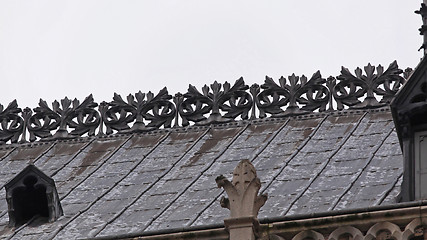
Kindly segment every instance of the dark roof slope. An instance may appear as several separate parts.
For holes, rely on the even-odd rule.
[[[65,215],[53,223],[39,224],[35,221],[26,226],[15,229],[7,227],[8,217],[4,190],[0,191],[0,239],[69,239],[143,232],[189,226],[202,226],[221,223],[228,215],[228,210],[221,208],[218,201],[224,192],[216,187],[215,178],[222,174],[229,178],[233,169],[241,159],[250,159],[254,164],[262,183],[262,192],[268,193],[269,197],[258,218],[273,217],[393,204],[399,191],[403,168],[402,157],[390,110],[386,108],[362,111],[358,110],[329,112],[290,117],[235,122],[219,125],[166,129],[140,134],[135,133],[100,137],[87,137],[70,140],[53,140],[45,142],[5,145],[0,148],[0,182],[2,186],[31,162],[55,180]]]

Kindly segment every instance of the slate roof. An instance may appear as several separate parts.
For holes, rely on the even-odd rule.
[[[68,239],[107,236],[170,229],[189,226],[208,226],[212,224],[221,224],[228,215],[228,210],[220,207],[219,199],[225,193],[216,186],[215,178],[222,174],[229,178],[233,169],[241,159],[251,159],[262,182],[261,192],[268,193],[269,198],[259,214],[259,219],[338,210],[394,204],[399,193],[403,169],[403,159],[391,114],[388,106],[373,110],[348,110],[307,114],[295,117],[268,118],[260,120],[242,120],[229,123],[198,127],[194,126],[164,129],[143,133],[119,134],[101,137],[82,137],[75,139],[4,145],[0,147],[0,183],[2,187],[30,162],[55,180],[64,213],[56,222],[43,224],[31,223],[15,229],[9,227],[4,187],[0,194],[0,239]]]

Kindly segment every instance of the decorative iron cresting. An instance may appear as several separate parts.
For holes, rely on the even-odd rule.
[[[327,87],[325,86],[326,80],[321,77],[320,71],[318,71],[308,80],[303,74],[300,78],[294,74],[288,77],[288,81],[282,76],[279,80],[279,85],[274,82],[273,79],[267,76],[265,82],[261,87],[263,90],[257,95],[256,100],[257,106],[259,110],[259,117],[262,118],[266,117],[266,113],[268,113],[275,117],[302,114],[314,111],[314,110],[325,111],[330,98],[329,97],[330,93]],[[286,110],[282,109],[286,106]]]
[[[55,100],[52,105],[52,110],[44,100],[40,99],[39,106],[34,109],[34,113],[32,115],[31,110],[27,109],[24,115],[26,126],[30,134],[30,141],[36,140],[36,137],[49,139],[52,138],[71,138],[75,136],[80,136],[86,133],[90,136],[94,136],[96,128],[99,126],[100,120],[100,116],[98,112],[95,108],[99,105],[95,102],[91,93],[81,104],[76,98],[72,101],[66,97],[59,102]],[[56,133],[52,134],[53,130]],[[69,129],[74,129],[70,131]]]
[[[114,94],[112,102],[102,102],[98,105],[90,94],[81,104],[77,99],[72,100],[65,98],[60,101],[54,101],[51,108],[43,99],[39,101],[39,106],[33,109],[28,108],[20,109],[15,99],[5,108],[0,104],[0,144],[41,140],[74,138],[80,136],[109,135],[115,133],[141,132],[164,128],[186,126],[191,124],[198,125],[204,125],[229,122],[238,119],[292,116],[309,113],[348,109],[376,108],[388,105],[396,93],[411,73],[412,69],[400,70],[395,60],[386,70],[380,65],[376,68],[369,63],[364,69],[356,68],[354,76],[348,69],[343,67],[339,76],[323,78],[318,70],[310,79],[304,76],[291,75],[287,78],[281,77],[277,84],[271,77],[267,77],[263,85],[254,84],[249,87],[241,77],[232,85],[227,82],[221,84],[215,81],[212,85],[205,85],[200,91],[190,84],[188,90],[185,94],[177,93],[173,98],[164,87],[156,96],[151,91],[146,94],[140,91],[134,95],[128,95],[125,101],[120,95]]]
[[[188,126],[190,121],[191,121],[198,125],[204,125],[214,123],[224,123],[229,122],[239,116],[243,119],[247,119],[249,111],[252,107],[252,96],[245,90],[249,90],[249,86],[245,84],[243,78],[239,78],[232,87],[227,81],[223,85],[215,81],[211,86],[203,85],[201,94],[193,85],[189,85],[188,92],[182,96],[177,96],[183,99],[179,100],[176,100],[177,105],[182,121],[182,126]]]
[[[109,104],[104,103],[100,110],[102,116],[103,122],[106,126],[106,134],[112,134],[114,129],[120,133],[149,131],[163,126],[167,128],[170,127],[172,122],[175,117],[175,113],[176,109],[174,104],[169,100],[173,97],[169,94],[165,86],[155,97],[152,92],[144,93],[140,91],[134,95],[128,95],[127,102],[123,100],[121,96],[115,93],[112,102],[108,103]],[[134,125],[130,126],[131,122]]]
[[[388,69],[384,72],[384,68],[380,65],[376,68],[376,75],[375,72],[375,67],[370,64],[364,67],[365,73],[367,74],[363,74],[362,69],[358,68],[355,71],[355,76],[346,68],[342,67],[341,74],[336,78],[341,81],[334,86],[332,91],[334,95],[334,98],[337,102],[337,109],[342,110],[344,105],[353,108],[372,108],[381,107],[389,104],[395,94],[403,84],[405,80],[401,75],[403,71],[399,69],[396,60],[389,65]],[[378,102],[377,98],[381,98],[380,102]]]
[[[0,135],[0,140],[2,143],[6,142],[10,140],[12,143],[16,143],[20,136],[23,131],[23,126],[24,120],[18,115],[22,110],[19,108],[16,100],[14,100],[4,109],[3,105],[0,104],[0,120],[1,124]]]

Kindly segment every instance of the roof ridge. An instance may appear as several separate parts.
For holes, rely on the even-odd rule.
[[[131,132],[133,131],[122,133],[118,132],[110,135],[100,134],[93,136],[78,136],[63,138],[42,138],[38,141],[31,142],[27,141],[23,141],[7,144],[0,144],[0,150],[12,148],[19,146],[26,146],[30,147],[47,144],[55,141],[62,142],[82,142],[89,141],[92,139],[108,139],[125,138],[131,135],[152,135],[163,134],[169,132],[182,132],[203,130],[208,128],[211,126],[215,128],[226,128],[232,126],[241,126],[247,124],[261,124],[275,122],[284,122],[288,119],[306,119],[321,118],[327,116],[338,116],[358,114],[366,112],[372,113],[373,112],[390,112],[390,106],[386,105],[378,108],[350,109],[337,110],[320,112],[311,112],[298,115],[278,116],[272,116],[264,118],[234,120],[224,123],[212,123],[209,125],[199,125],[177,126],[170,128],[162,128],[139,132]]]
[[[151,92],[144,93],[140,91],[133,95],[128,95],[125,100],[118,94],[114,94],[113,101],[107,102],[95,103],[92,93],[82,101],[65,98],[59,101],[53,101],[51,108],[46,101],[40,99],[39,106],[33,109],[27,108],[23,109],[19,108],[16,100],[12,101],[5,109],[0,103],[0,121],[4,123],[0,127],[0,143],[18,143],[33,142],[37,140],[66,139],[87,136],[102,136],[116,134],[136,133],[181,127],[229,123],[239,120],[248,120],[263,119],[269,117],[275,118],[326,113],[326,112],[374,109],[388,106],[396,93],[406,80],[412,70],[408,69],[404,71],[398,68],[397,62],[393,61],[386,70],[380,64],[376,67],[369,64],[364,67],[365,74],[360,67],[355,69],[354,75],[346,68],[342,67],[341,74],[336,77],[323,78],[318,70],[310,79],[303,75],[299,76],[293,74],[287,78],[281,77],[277,84],[271,77],[267,77],[262,85],[255,84],[248,86],[241,77],[232,84],[226,82],[222,84],[215,81],[212,85],[202,87],[200,92],[191,84],[185,94],[178,93],[173,96],[164,88],[156,95]]]

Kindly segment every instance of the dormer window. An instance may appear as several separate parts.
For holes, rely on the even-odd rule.
[[[427,131],[423,131],[419,132],[415,132],[414,142],[414,146],[415,154],[414,153],[415,161],[415,189],[417,190],[415,193],[415,199],[427,199],[427,186],[426,188],[427,182]]]
[[[54,221],[63,214],[55,184],[53,179],[49,177],[36,167],[33,165],[29,165],[5,185],[6,191],[6,197],[8,205],[9,221],[9,226],[14,227],[19,226],[37,219],[43,222],[52,222]]]
[[[392,113],[404,159],[404,166],[403,179],[400,198],[400,201],[410,201],[423,199],[427,199],[427,74],[427,60],[426,56],[412,73],[405,84],[396,95],[391,104]]]

